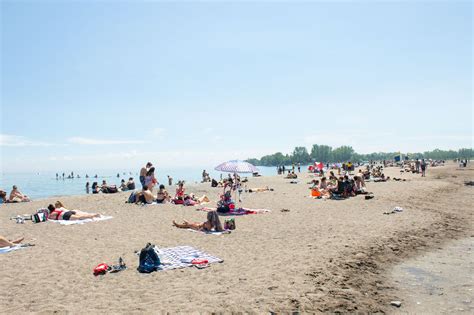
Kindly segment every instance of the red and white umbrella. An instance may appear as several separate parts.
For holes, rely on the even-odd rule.
[[[236,173],[255,173],[259,171],[255,166],[247,162],[239,160],[232,160],[223,163],[214,168],[216,169],[215,170],[223,172]]]

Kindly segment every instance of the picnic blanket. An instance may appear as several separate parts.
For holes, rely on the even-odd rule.
[[[62,225],[71,225],[82,224],[91,222],[95,222],[107,220],[114,218],[111,216],[102,216],[100,217],[91,219],[79,220],[48,220],[48,222],[53,222],[58,223]]]
[[[224,261],[221,259],[194,248],[190,246],[177,246],[179,247],[165,248],[159,248],[160,253],[163,257],[164,264],[160,265],[159,270],[170,270],[183,268],[187,267],[191,267],[194,265],[190,262],[194,259],[207,259],[209,264],[214,263],[221,263]]]
[[[218,213],[219,215],[226,216],[249,215],[247,214],[259,214],[271,212],[270,210],[264,209],[255,209],[243,208],[239,208],[237,209],[233,209],[226,213]],[[203,211],[207,212],[212,211],[216,211],[216,208],[202,207],[195,210],[199,211]]]
[[[219,232],[217,231],[205,231],[190,229],[185,229],[192,232],[196,232],[204,234],[219,235],[225,234],[229,234],[232,232],[228,230],[227,230]]]
[[[25,248],[25,246],[21,246],[21,244],[18,245],[10,247],[1,247],[0,250],[0,254],[5,253],[6,253],[20,249]]]

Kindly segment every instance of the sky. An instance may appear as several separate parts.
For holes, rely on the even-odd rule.
[[[1,5],[1,82],[0,167],[1,171],[53,171],[126,167],[138,167],[149,160],[162,167],[187,167],[216,164],[225,160],[258,157],[276,152],[290,153],[295,146],[307,146],[309,151],[311,144],[350,145],[359,153],[387,151],[417,152],[435,149],[457,149],[473,145],[472,68],[472,3],[468,1],[429,1],[261,2],[53,1],[3,1]]]

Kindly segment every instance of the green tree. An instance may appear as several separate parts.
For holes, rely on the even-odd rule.
[[[332,151],[332,160],[335,162],[345,162],[351,160],[352,156],[354,152],[353,148],[350,146],[342,146],[337,148]]]
[[[310,155],[311,157],[314,161],[323,162],[325,163],[330,161],[332,152],[332,147],[325,145],[320,145],[314,144],[311,150],[311,154]]]
[[[299,147],[295,147],[295,148],[292,155],[292,162],[295,163],[300,163],[305,164],[310,162],[310,156],[306,148],[301,146]]]

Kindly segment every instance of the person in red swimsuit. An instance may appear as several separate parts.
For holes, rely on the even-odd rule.
[[[97,213],[92,214],[76,210],[72,211],[67,209],[63,207],[62,203],[58,201],[54,205],[50,204],[48,207],[49,213],[48,220],[82,220],[96,218],[102,216]]]

